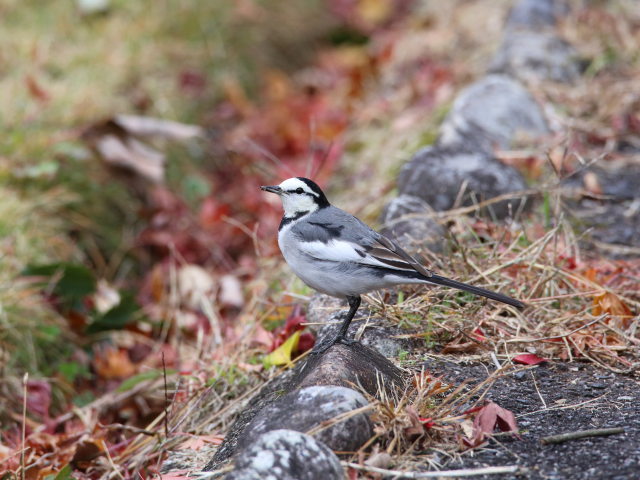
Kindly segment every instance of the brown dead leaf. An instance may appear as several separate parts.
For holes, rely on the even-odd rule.
[[[224,439],[224,435],[215,435],[206,435],[192,436],[178,447],[179,450],[189,449],[197,451],[201,449],[207,445],[221,445]]]
[[[490,436],[491,436],[496,428],[503,432],[511,432],[517,436],[518,429],[516,420],[512,412],[501,407],[495,403],[490,401],[478,411],[473,423],[474,429],[473,437],[469,440],[464,440],[465,444],[472,448],[480,445]]]
[[[125,128],[118,124],[115,120],[111,119],[91,127],[84,132],[83,138],[96,152],[109,168],[114,170],[114,173],[120,173],[126,175],[132,174],[152,183],[162,183],[164,179],[165,155],[135,137]]]
[[[593,304],[593,315],[601,315],[606,313],[614,317],[619,317],[621,320],[623,328],[628,328],[633,317],[632,312],[628,306],[617,296],[613,293],[609,292],[602,292],[602,293],[594,295]]]
[[[33,75],[30,74],[25,77],[25,83],[30,95],[37,100],[43,103],[50,101],[50,96],[46,90],[42,87]]]
[[[204,129],[200,126],[181,123],[169,120],[145,116],[129,115],[116,115],[113,120],[118,125],[128,132],[129,134],[141,137],[157,137],[173,141],[183,141],[204,137]]]
[[[583,182],[586,190],[591,193],[595,195],[600,195],[603,193],[597,174],[593,172],[586,172],[583,178]]]
[[[86,439],[78,443],[74,454],[71,463],[76,470],[85,471],[94,464],[95,459],[103,455],[103,450],[101,446],[102,442],[98,442]]]
[[[136,373],[136,368],[131,361],[126,350],[117,349],[112,347],[107,347],[101,350],[97,350],[93,361],[93,365],[98,375],[106,379],[120,379],[129,377]]]
[[[202,309],[202,303],[211,298],[215,283],[214,279],[208,271],[197,265],[190,264],[182,266],[178,271],[177,279],[179,295],[181,302],[190,308],[197,310]]]

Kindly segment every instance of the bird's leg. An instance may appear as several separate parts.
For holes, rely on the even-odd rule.
[[[351,322],[357,311],[361,303],[361,296],[348,296],[347,299],[350,309],[347,315],[341,326],[338,334],[335,338],[332,343],[341,343],[350,344],[354,342],[354,340],[347,340],[346,335]]]
[[[357,311],[361,303],[361,296],[347,296],[347,300],[350,307],[346,317],[340,327],[338,334],[329,342],[321,348],[312,352],[318,354],[323,353],[336,343],[341,343],[346,345],[350,345],[357,342],[346,338],[347,332],[351,322]]]

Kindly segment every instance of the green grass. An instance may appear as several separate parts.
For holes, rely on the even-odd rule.
[[[260,88],[260,71],[270,65],[293,69],[312,55],[312,49],[303,47],[316,43],[328,26],[326,16],[319,15],[321,0],[313,0],[302,8],[292,10],[272,0],[246,3],[256,8],[245,11],[231,1],[195,2],[190,0],[138,1],[113,0],[106,15],[82,16],[73,1],[5,0],[0,6],[3,23],[0,40],[9,54],[3,56],[0,74],[0,123],[3,128],[3,140],[0,144],[0,349],[9,353],[0,357],[9,374],[28,371],[35,375],[49,375],[58,363],[66,364],[69,353],[64,322],[44,304],[37,291],[19,281],[19,273],[28,265],[64,261],[83,262],[98,268],[97,275],[117,275],[117,270],[99,267],[100,257],[108,264],[115,251],[128,250],[139,226],[137,212],[139,204],[125,188],[109,176],[79,136],[84,128],[120,113],[132,113],[206,125],[206,118],[217,101],[223,98],[225,81],[238,84],[252,97]],[[203,145],[188,148],[172,147],[167,150],[167,177],[171,187],[193,205],[209,191],[200,174],[210,161]],[[197,75],[205,82],[200,90],[185,88],[179,80],[185,75]],[[300,38],[293,56],[279,47],[296,37]],[[255,44],[265,48],[256,53]]]

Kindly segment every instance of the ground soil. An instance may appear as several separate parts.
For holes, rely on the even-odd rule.
[[[580,479],[640,479],[640,381],[630,376],[616,374],[580,363],[549,363],[525,372],[519,372],[497,381],[490,392],[489,398],[515,414],[522,434],[521,440],[502,437],[497,441],[492,441],[486,448],[474,451],[444,466],[445,469],[508,465],[517,465],[527,468],[523,475],[496,475],[475,478],[513,478],[565,480]],[[465,365],[439,361],[428,366],[432,371],[452,381],[458,382],[464,379],[484,379],[491,368],[483,365]],[[569,441],[565,443],[545,445],[540,442],[542,437],[581,430],[624,426],[625,433],[604,437],[595,437]]]

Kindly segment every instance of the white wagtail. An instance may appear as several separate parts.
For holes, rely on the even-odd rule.
[[[368,292],[400,284],[433,284],[451,287],[505,303],[520,309],[525,307],[524,303],[505,295],[456,281],[436,274],[426,268],[392,241],[369,227],[354,216],[330,204],[325,195],[316,183],[306,178],[298,177],[288,179],[276,186],[261,186],[262,190],[279,195],[283,204],[284,214],[279,227],[278,241],[281,252],[294,273],[309,286],[323,293],[347,300],[350,309],[340,328],[338,335],[320,351],[325,350],[337,342],[349,344],[354,342],[346,339],[347,330],[361,302],[361,295]]]

